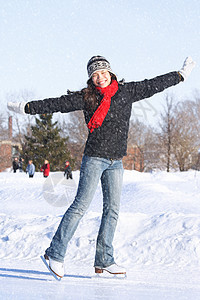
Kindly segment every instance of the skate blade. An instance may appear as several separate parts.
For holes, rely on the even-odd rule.
[[[61,277],[57,276],[51,269],[48,264],[45,258],[43,257],[45,256],[40,256],[41,259],[46,267],[49,271],[52,276],[58,281],[61,281]]]

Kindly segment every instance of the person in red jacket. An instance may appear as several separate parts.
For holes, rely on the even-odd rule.
[[[42,173],[43,171],[43,175],[45,178],[49,176],[50,169],[50,165],[48,160],[45,160],[43,166],[41,168]]]

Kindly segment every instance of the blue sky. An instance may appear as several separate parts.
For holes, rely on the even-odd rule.
[[[123,78],[127,81],[136,81],[154,77],[171,71],[180,69],[186,56],[191,55],[197,64],[188,81],[170,89],[170,93],[177,95],[177,99],[192,97],[195,90],[200,90],[200,0],[194,0],[103,0],[99,1],[90,0],[0,0],[0,102],[2,111],[6,111],[7,95],[12,93],[18,95],[21,90],[33,91],[35,99],[42,99],[50,97],[56,97],[66,93],[66,89],[78,90],[85,86],[87,79],[86,65],[91,56],[100,54],[104,56],[110,61],[113,71],[117,74],[119,79]],[[149,121],[155,114],[155,110],[159,111],[164,101],[164,93],[152,97],[148,106]],[[135,114],[147,119],[139,106],[135,105]],[[20,100],[16,95],[16,102]]]

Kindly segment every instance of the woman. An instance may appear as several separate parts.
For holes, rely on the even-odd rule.
[[[43,175],[46,179],[49,175],[50,171],[50,165],[48,160],[45,160],[43,166],[41,168],[41,172],[43,172]]]
[[[60,277],[64,277],[64,267],[63,263],[68,243],[72,237],[81,219],[88,208],[96,190],[99,180],[101,180],[103,195],[103,212],[96,245],[96,252],[94,265],[96,273],[102,273],[104,270],[112,274],[125,274],[126,270],[116,264],[113,255],[113,248],[112,244],[118,217],[123,175],[122,157],[126,154],[129,120],[131,115],[132,103],[151,96],[186,79],[194,66],[194,63],[190,57],[185,60],[183,67],[179,72],[172,72],[152,79],[139,82],[118,82],[116,77],[112,70],[109,62],[103,56],[94,56],[88,61],[87,68],[89,78],[87,87],[78,92],[70,93],[57,98],[53,98],[25,103],[8,103],[9,109],[20,112],[30,114],[38,114],[58,112],[59,111],[63,113],[80,110],[84,112],[85,119],[89,132],[85,148],[80,171],[80,178],[77,193],[74,201],[65,213],[55,234],[48,249],[46,248],[45,257],[49,262],[49,266],[54,273]]]

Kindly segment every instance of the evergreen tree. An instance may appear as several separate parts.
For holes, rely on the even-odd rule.
[[[67,149],[66,143],[69,138],[62,138],[60,135],[60,129],[57,125],[58,122],[52,122],[52,114],[44,114],[39,116],[39,118],[36,117],[36,125],[31,127],[31,132],[32,132],[31,136],[25,136],[25,143],[23,149],[23,153],[22,154],[27,164],[29,159],[32,159],[36,167],[36,170],[39,171],[44,162],[45,159],[49,161],[51,170],[52,171],[64,170],[65,162],[67,159],[71,164],[73,168],[74,161],[71,157],[70,153]]]

